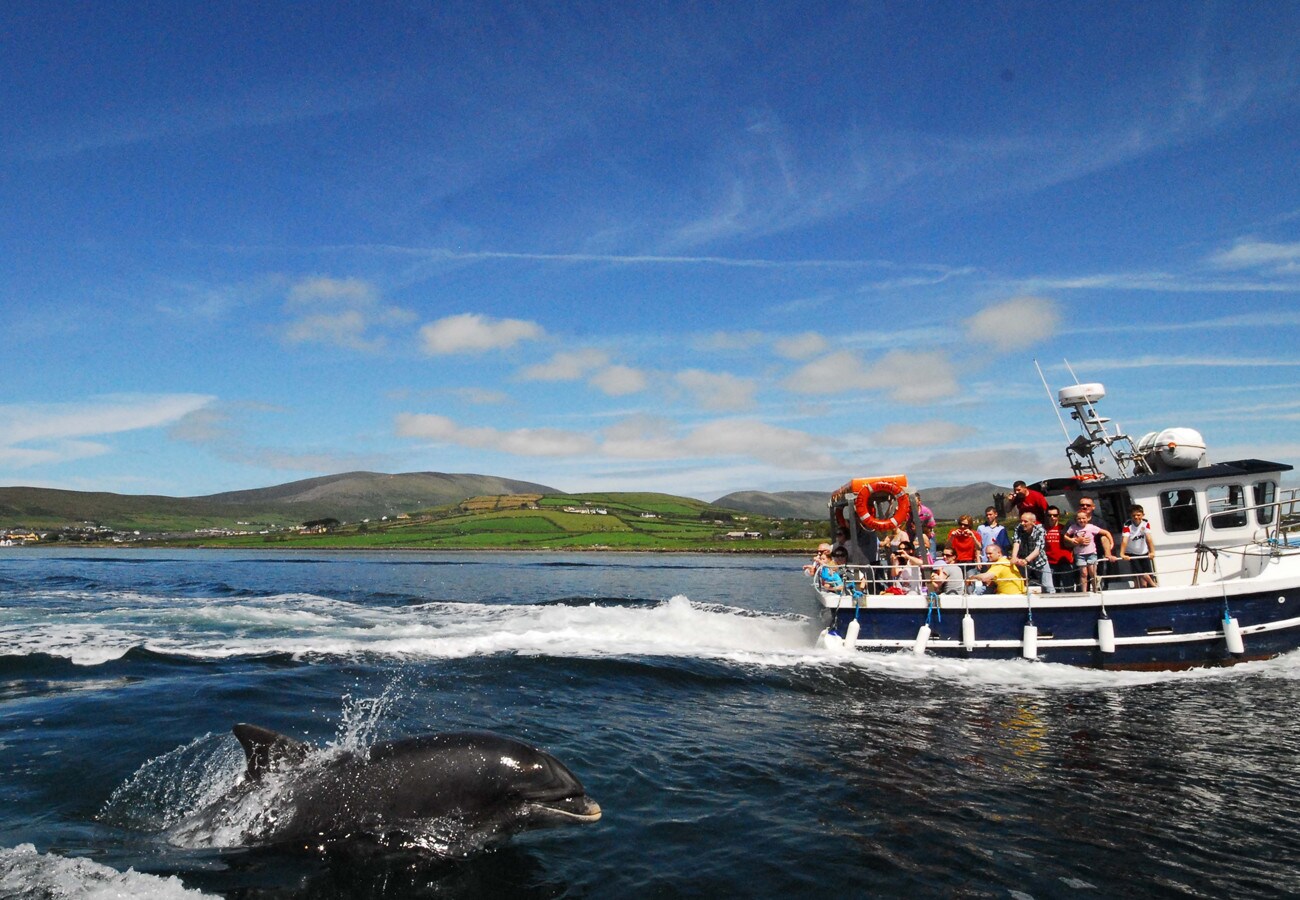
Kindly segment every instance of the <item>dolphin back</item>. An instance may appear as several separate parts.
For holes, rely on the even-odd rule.
[[[257,779],[264,773],[288,765],[299,763],[306,759],[310,748],[305,744],[287,736],[258,726],[242,723],[234,725],[232,730],[245,752],[247,763],[247,771],[250,778]]]

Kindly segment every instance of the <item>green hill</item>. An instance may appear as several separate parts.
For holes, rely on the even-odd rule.
[[[532,493],[476,497],[395,520],[359,522],[313,533],[286,531],[218,537],[196,537],[170,542],[183,546],[386,549],[513,549],[720,550],[806,550],[814,539],[807,522],[746,515],[688,498],[653,493],[545,494]]]
[[[265,526],[288,526],[315,519],[330,518],[348,521],[388,516],[454,503],[475,495],[517,493],[559,493],[548,486],[492,476],[425,472],[398,474],[351,472],[257,489],[186,498],[17,487],[0,488],[0,527],[56,528],[89,520],[121,531],[190,531],[201,528],[236,528],[245,522]]]

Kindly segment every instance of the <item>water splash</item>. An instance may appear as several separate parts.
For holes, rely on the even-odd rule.
[[[84,858],[67,858],[52,854],[38,853],[32,844],[22,844],[12,849],[0,849],[0,896],[36,898],[76,898],[80,900],[116,900],[127,897],[143,900],[187,900],[215,896],[186,888],[176,876],[162,877],[128,871],[122,872]]]

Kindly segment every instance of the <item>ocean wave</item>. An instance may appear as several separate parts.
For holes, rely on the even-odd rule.
[[[32,844],[21,844],[13,848],[0,848],[0,897],[37,897],[52,900],[110,900],[127,897],[149,900],[195,899],[212,896],[195,889],[186,888],[176,876],[162,877],[139,873],[129,869],[124,873],[85,858],[68,858],[48,853],[39,853]]]

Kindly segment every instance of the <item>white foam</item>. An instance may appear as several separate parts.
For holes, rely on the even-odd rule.
[[[185,887],[175,875],[165,878],[131,871],[121,872],[84,858],[67,858],[52,854],[38,853],[32,844],[23,844],[11,849],[0,849],[0,897],[40,897],[58,900],[119,900],[123,898],[140,898],[144,900],[170,900],[174,898],[199,898],[213,896]]]
[[[736,608],[698,605],[681,596],[653,605],[503,605],[440,603],[395,607],[356,604],[312,595],[279,595],[265,598],[171,598],[84,612],[73,605],[0,628],[0,654],[48,653],[90,666],[120,657],[132,647],[141,646],[162,653],[208,658],[287,653],[297,657],[377,655],[405,658],[456,658],[507,653],[561,656],[687,656],[755,661],[768,657],[804,656],[811,650],[814,633],[806,618],[757,615]]]
[[[761,614],[734,607],[700,604],[680,595],[658,603],[636,604],[534,605],[437,602],[399,606],[363,604],[306,593],[288,593],[256,598],[167,597],[128,592],[71,602],[74,592],[65,592],[47,603],[13,608],[0,632],[0,654],[48,653],[85,665],[101,664],[140,646],[165,654],[214,659],[283,653],[298,657],[388,657],[407,660],[459,658],[508,654],[561,657],[657,657],[710,659],[767,667],[850,667],[904,680],[935,678],[978,685],[1022,688],[1109,687],[1152,683],[1173,679],[1268,676],[1300,680],[1300,651],[1266,662],[1219,669],[1171,673],[1119,673],[1023,661],[979,661],[917,656],[909,652],[836,654],[813,647],[817,628],[808,617]]]

